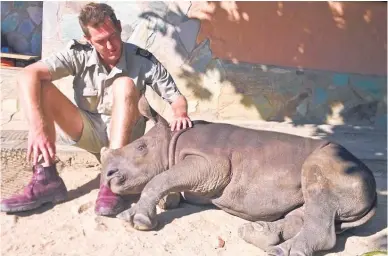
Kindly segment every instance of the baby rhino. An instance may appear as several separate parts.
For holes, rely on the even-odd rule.
[[[375,214],[377,197],[375,179],[370,169],[342,146],[332,142],[312,139],[274,132],[248,129],[232,125],[199,121],[195,122],[192,128],[176,132],[171,132],[167,122],[150,107],[146,99],[142,97],[139,103],[140,113],[156,123],[146,134],[123,148],[115,150],[102,149],[103,180],[116,194],[142,194],[136,205],[116,216],[127,221],[138,230],[151,230],[157,225],[156,216],[156,206],[161,199],[178,192],[184,192],[184,198],[189,202],[195,203],[212,204],[229,213],[250,221],[238,229],[241,238],[265,251],[270,255],[312,255],[316,251],[332,249],[336,242],[336,234],[346,229],[364,224]]]

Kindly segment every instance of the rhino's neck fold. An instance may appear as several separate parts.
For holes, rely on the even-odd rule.
[[[188,129],[185,129],[175,132],[172,133],[170,142],[168,148],[168,165],[167,169],[171,168],[174,164],[175,166],[175,153],[177,141],[180,135]]]

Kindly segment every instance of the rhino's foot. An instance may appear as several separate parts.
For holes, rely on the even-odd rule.
[[[140,213],[141,214],[135,214],[133,221],[133,227],[138,230],[142,231],[146,231],[153,230],[158,224],[158,222],[154,219],[152,219],[145,215]]]
[[[306,254],[302,252],[296,252],[294,251],[290,252],[290,251],[286,249],[285,251],[284,249],[277,247],[275,247],[268,251],[267,252],[268,256],[301,256],[306,256],[311,254]]]
[[[138,230],[142,231],[146,231],[153,230],[158,224],[158,222],[147,213],[145,211],[141,211],[139,210],[140,208],[135,205],[129,209],[120,213],[116,217],[125,221],[129,222],[132,227]]]
[[[267,254],[271,256],[311,256],[313,252],[307,244],[307,240],[300,237],[302,236],[298,235],[297,236],[277,246],[271,248],[267,250]]]
[[[295,209],[289,213],[283,218],[271,222],[259,221],[245,224],[239,228],[239,234],[241,238],[247,242],[256,246],[266,251],[269,248],[293,237],[301,230],[303,223],[303,208],[302,207]]]
[[[164,210],[177,208],[179,206],[181,197],[181,194],[176,192],[172,192],[162,198],[159,202],[158,205],[160,208]]]
[[[260,221],[256,222],[248,223],[243,225],[238,229],[238,233],[241,238],[248,243],[252,244],[256,246],[265,251],[271,246],[276,245],[280,243],[280,231],[275,228],[271,228],[271,226],[274,226],[274,223]]]

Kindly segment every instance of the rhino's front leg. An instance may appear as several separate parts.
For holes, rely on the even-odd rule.
[[[144,187],[139,200],[135,206],[117,215],[117,218],[128,221],[133,227],[139,230],[150,230],[155,228],[158,222],[155,220],[156,212],[156,206],[161,198],[171,192],[182,192],[187,191],[199,193],[206,195],[213,195],[226,186],[230,180],[230,163],[228,158],[207,156],[189,155],[168,170],[156,176]]]

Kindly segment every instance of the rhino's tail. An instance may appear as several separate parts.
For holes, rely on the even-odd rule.
[[[336,228],[336,233],[339,234],[347,230],[348,229],[360,226],[364,224],[370,220],[375,214],[377,210],[377,194],[376,192],[374,201],[370,209],[367,211],[365,215],[363,215],[360,219],[353,221],[349,222],[345,222],[337,223]]]

